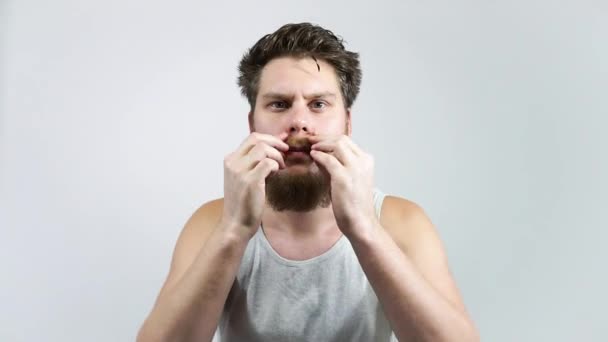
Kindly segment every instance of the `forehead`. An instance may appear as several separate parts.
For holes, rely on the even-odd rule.
[[[310,57],[299,58],[289,57],[282,57],[271,60],[262,70],[259,86],[258,96],[262,96],[266,93],[280,93],[291,94],[329,92],[333,92],[341,98],[339,84],[335,70],[330,64],[320,59],[314,60]]]

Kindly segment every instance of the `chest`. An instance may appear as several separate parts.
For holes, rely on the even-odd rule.
[[[343,239],[335,249],[314,259],[299,263],[283,260],[268,248],[260,245],[247,251],[236,280],[229,297],[222,324],[223,341],[268,341],[272,340],[307,341],[387,341],[391,331],[377,298],[360,266],[352,249]]]
[[[266,231],[265,235],[270,246],[278,255],[285,259],[299,261],[312,259],[325,253],[331,249],[341,238],[342,234],[338,228],[322,235],[312,236],[302,236],[296,237],[283,234],[270,230]]]

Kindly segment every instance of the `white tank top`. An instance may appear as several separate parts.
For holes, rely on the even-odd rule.
[[[259,229],[247,246],[234,284],[229,294],[219,326],[219,339],[226,342],[239,341],[255,342],[260,341],[313,341],[318,342],[331,341],[342,342],[359,341],[366,342],[395,340],[388,321],[374,292],[363,271],[348,239],[344,235],[326,252],[309,260],[296,261],[283,258],[273,249],[264,234],[263,230]],[[376,213],[379,216],[385,194],[375,188],[374,197]]]

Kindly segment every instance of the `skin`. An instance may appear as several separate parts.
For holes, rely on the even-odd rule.
[[[348,238],[367,277],[375,291],[394,332],[400,341],[479,341],[478,333],[464,306],[461,296],[450,273],[443,245],[433,225],[420,206],[413,202],[399,197],[388,196],[383,203],[380,219],[375,216],[372,194],[374,162],[372,157],[352,141],[351,111],[344,108],[336,76],[331,66],[319,59],[320,73],[312,59],[279,58],[268,63],[263,70],[255,109],[249,116],[250,134],[236,151],[226,156],[224,163],[224,198],[205,203],[188,220],[177,241],[169,273],[152,311],[138,334],[138,341],[210,341],[217,326],[225,301],[248,242],[262,223],[269,242],[281,256],[296,260],[307,259],[325,252],[343,235]],[[277,172],[320,172],[331,180],[332,205],[306,212],[274,212],[265,202],[265,178]],[[285,158],[288,147],[284,142],[289,136],[306,137],[313,144],[309,162],[286,162]]]
[[[262,74],[255,109],[249,116],[250,131],[280,137],[306,137],[309,141],[314,136],[352,135],[351,114],[345,108],[335,73],[330,65],[323,61],[319,60],[320,72],[314,60],[310,59],[279,58],[267,63]],[[326,251],[343,235],[336,222],[332,206],[317,209],[304,213],[287,211],[279,212],[274,211],[267,205],[262,216],[265,232],[272,246],[286,257],[297,260],[303,260]],[[324,172],[312,158],[307,162],[292,165],[282,172]]]

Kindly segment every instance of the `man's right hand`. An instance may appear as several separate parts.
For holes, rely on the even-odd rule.
[[[289,147],[283,140],[287,137],[252,133],[241,145],[238,149],[224,158],[224,199],[209,202],[199,208],[187,222],[177,241],[169,274],[158,296],[153,309],[138,332],[137,341],[211,341],[218,326],[225,303],[242,260],[248,242],[254,235],[259,227],[265,202],[266,177],[285,165],[281,151],[287,151]]]
[[[237,229],[239,234],[243,234],[250,239],[255,233],[260,225],[265,202],[265,192],[266,178],[273,172],[286,167],[281,151],[287,152],[290,146],[283,141],[289,134],[283,133],[280,137],[254,132],[246,138],[237,150],[227,155],[224,160],[224,205],[222,219],[224,226],[230,229]]]

